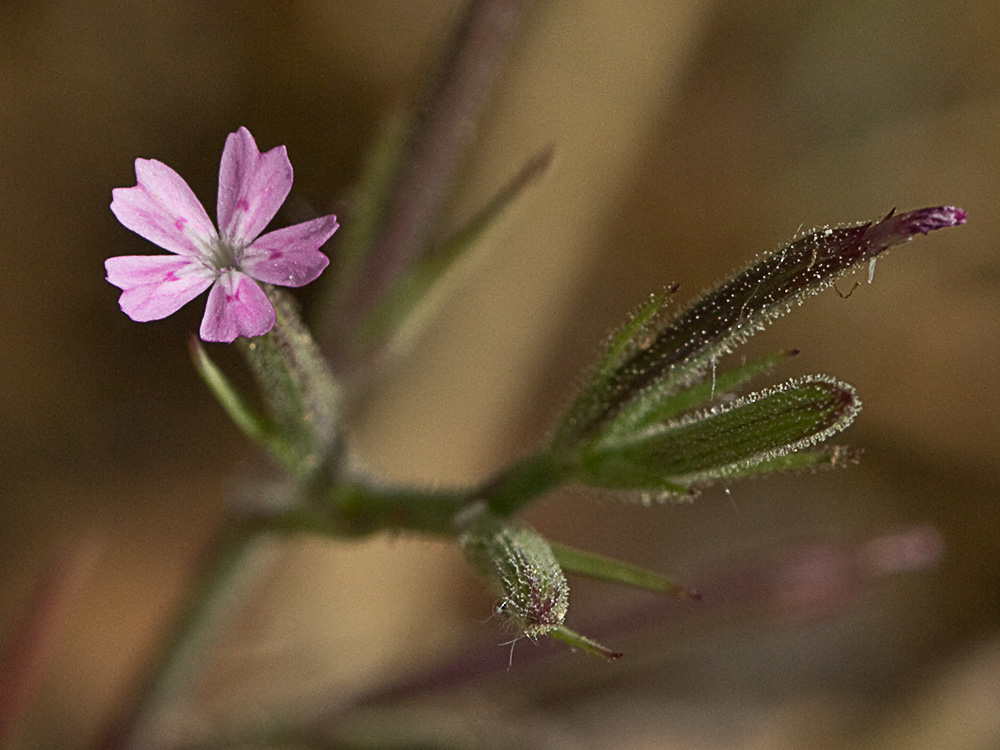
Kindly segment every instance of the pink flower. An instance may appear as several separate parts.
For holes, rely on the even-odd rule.
[[[105,263],[108,281],[123,290],[119,300],[120,308],[133,320],[143,322],[165,318],[211,287],[200,331],[202,340],[232,342],[237,336],[254,337],[267,333],[275,323],[275,310],[257,281],[289,287],[301,287],[317,278],[330,261],[319,249],[339,226],[333,214],[260,235],[288,195],[294,178],[284,145],[261,154],[250,132],[243,127],[228,136],[221,161],[217,208],[218,232],[187,183],[173,169],[154,159],[136,159],[137,186],[114,189],[111,210],[124,226],[175,255],[110,257]]]

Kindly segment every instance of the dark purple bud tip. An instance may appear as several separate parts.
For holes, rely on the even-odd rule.
[[[935,229],[965,224],[966,220],[966,210],[953,206],[938,207],[916,210],[902,216],[910,218],[905,226],[910,229],[911,234],[918,232],[925,234]]]
[[[952,206],[943,206],[915,210],[897,215],[892,211],[880,222],[873,225],[870,230],[873,234],[870,241],[877,247],[885,247],[907,241],[917,234],[926,234],[937,229],[965,224],[966,212],[962,209]]]
[[[763,255],[757,261],[692,302],[667,324],[657,326],[654,317],[667,301],[663,295],[654,296],[655,308],[647,305],[641,319],[637,317],[619,333],[599,371],[600,377],[582,394],[569,412],[559,439],[568,444],[594,435],[626,408],[653,393],[665,398],[697,382],[720,357],[793,308],[801,300],[831,286],[839,277],[862,264],[867,264],[870,284],[876,258],[894,245],[904,244],[919,234],[966,223],[966,211],[953,206],[938,206],[896,214],[894,209],[883,220],[846,226],[820,228],[797,238],[779,250]]]

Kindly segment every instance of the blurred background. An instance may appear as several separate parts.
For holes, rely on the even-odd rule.
[[[530,512],[530,521],[549,537],[660,569],[703,592],[704,602],[671,602],[574,578],[570,625],[627,652],[611,665],[547,644],[515,643],[512,666],[489,596],[449,546],[423,539],[301,540],[268,546],[246,609],[226,630],[195,691],[159,719],[155,735],[164,747],[189,746],[279,717],[283,723],[317,722],[347,745],[388,727],[432,747],[921,748],[1000,746],[1000,509],[998,501],[1000,263],[994,238],[1000,233],[1000,7],[990,2],[862,1],[536,0],[529,8],[465,172],[452,220],[466,218],[542,147],[555,145],[556,163],[460,271],[417,348],[377,383],[355,420],[352,449],[386,479],[438,485],[479,481],[542,439],[608,330],[649,293],[677,281],[682,301],[803,228],[879,218],[889,210],[955,203],[969,211],[969,223],[894,249],[846,300],[829,290],[756,338],[746,351],[803,350],[776,377],[826,371],[857,386],[866,409],[842,440],[866,451],[860,466],[814,476],[790,476],[714,489],[689,505],[638,506],[591,493],[559,492]],[[464,4],[445,0],[238,3],[42,1],[0,5],[0,250],[4,261],[0,403],[0,643],[6,643],[47,570],[69,570],[65,608],[15,748],[90,747],[129,703],[169,626],[241,468],[253,456],[189,365],[186,342],[204,310],[201,300],[165,321],[138,325],[122,314],[101,265],[106,256],[157,252],[110,213],[111,188],[134,185],[134,158],[157,158],[178,170],[213,213],[219,160],[226,135],[245,124],[263,149],[286,144],[296,177],[283,222],[332,211],[349,221],[348,196],[378,125],[395,107],[414,103]]]

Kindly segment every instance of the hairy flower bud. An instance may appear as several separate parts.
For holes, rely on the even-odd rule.
[[[852,387],[824,376],[812,376],[737,398],[730,394],[736,386],[773,367],[787,355],[777,354],[717,375],[717,360],[808,297],[827,287],[848,270],[875,259],[888,248],[935,229],[964,224],[965,211],[947,206],[889,215],[879,222],[816,230],[761,258],[691,303],[669,321],[660,320],[676,286],[650,298],[609,341],[604,354],[557,430],[550,449],[560,471],[586,485],[670,495],[687,494],[716,479],[841,463],[846,454],[840,450],[808,450],[850,424],[861,407]]]
[[[847,271],[872,260],[891,247],[936,229],[963,224],[967,215],[962,209],[946,206],[888,215],[881,221],[841,227],[819,229],[802,236],[776,252],[762,256],[746,268],[695,300],[665,325],[656,326],[656,321],[676,288],[651,299],[611,341],[590,382],[570,408],[556,437],[557,448],[593,437],[631,401],[651,390],[663,398],[691,385],[702,378],[715,361],[805,299],[826,288]]]
[[[588,444],[581,454],[580,475],[589,484],[614,488],[649,489],[682,492],[690,485],[749,473],[792,452],[808,449],[849,425],[861,408],[853,387],[824,376],[809,376],[770,388],[627,435],[610,437]]]
[[[478,520],[459,536],[459,543],[469,563],[486,578],[491,587],[501,598],[497,611],[506,617],[516,630],[533,639],[552,632],[562,625],[568,609],[568,583],[547,542],[536,531],[488,517]]]

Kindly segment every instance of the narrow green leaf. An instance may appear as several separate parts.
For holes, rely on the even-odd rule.
[[[650,344],[654,338],[651,330],[657,319],[669,302],[677,287],[671,286],[650,297],[633,311],[624,325],[609,337],[600,360],[587,378],[587,385],[570,406],[553,441],[554,448],[558,452],[564,447],[573,448],[578,437],[579,425],[587,422],[595,412],[599,412],[611,393],[615,379],[621,376],[618,371],[624,362],[638,350]]]
[[[687,487],[750,471],[754,467],[793,452],[808,449],[849,425],[861,408],[853,387],[824,376],[809,376],[769,389],[635,433],[629,441],[618,435],[606,441],[599,439],[583,448],[580,458],[579,478],[582,483],[609,488],[663,490],[673,486]]]
[[[650,327],[666,306],[676,291],[677,286],[671,286],[656,294],[653,294],[632,313],[624,326],[610,337],[604,354],[596,367],[593,378],[595,384],[606,384],[627,357],[632,355],[636,350],[649,345],[650,341],[647,337]]]
[[[514,177],[505,184],[486,205],[481,208],[469,221],[417,265],[417,273],[426,285],[432,283],[438,278],[472,247],[504,216],[527,189],[536,183],[547,173],[554,159],[554,147],[548,146],[526,162]]]
[[[381,205],[377,234],[365,246],[366,263],[346,296],[339,298],[325,343],[338,371],[355,371],[377,354],[384,341],[359,339],[357,334],[366,332],[371,312],[401,279],[409,275],[417,261],[435,246],[442,217],[453,197],[462,166],[500,74],[517,29],[523,2],[475,2],[467,4],[444,50],[445,54],[428,79],[391,178],[391,185]]]
[[[433,312],[432,294],[444,276],[464,258],[510,209],[526,190],[543,176],[551,164],[554,151],[550,146],[528,161],[516,175],[479,211],[459,230],[438,247],[420,257],[411,271],[399,279],[372,310],[357,335],[365,348],[372,348],[397,335],[402,330],[411,339]],[[403,342],[395,341],[398,347]]]
[[[264,418],[251,408],[242,395],[237,392],[230,382],[208,355],[197,336],[192,335],[189,340],[189,346],[193,362],[198,373],[231,419],[241,431],[254,441],[266,446],[273,437],[273,430]]]
[[[589,638],[582,635],[562,625],[548,632],[547,635],[585,653],[603,658],[607,660],[615,660],[623,656],[622,652],[614,651]]]
[[[625,439],[637,432],[666,421],[684,412],[697,407],[717,397],[727,394],[742,384],[757,376],[771,371],[783,360],[797,353],[793,350],[769,355],[730,371],[709,378],[689,388],[674,392],[662,389],[656,383],[627,404],[602,433],[602,440],[609,440],[621,435]]]
[[[750,466],[735,466],[725,473],[724,479],[736,479],[756,477],[779,472],[814,471],[829,468],[846,466],[857,463],[860,457],[860,450],[840,445],[822,446],[803,451],[786,453]]]
[[[690,599],[701,599],[700,595],[693,590],[676,583],[660,574],[635,565],[561,544],[549,543],[557,561],[564,570],[570,572],[679,598]]]

